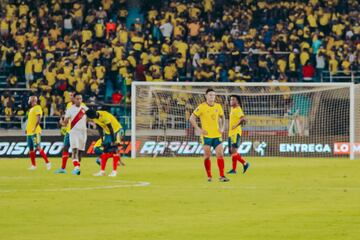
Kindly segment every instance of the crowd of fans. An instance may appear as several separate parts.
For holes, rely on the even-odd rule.
[[[130,27],[126,27],[126,19],[128,15],[126,0],[77,1],[73,0],[29,1],[9,1],[2,9],[0,23],[0,70],[8,73],[8,85],[15,88],[19,81],[25,81],[28,88],[35,89],[40,95],[40,103],[46,115],[59,116],[63,114],[64,106],[69,100],[68,90],[74,90],[84,94],[87,101],[92,102],[106,99],[99,99],[104,93],[105,85],[111,84],[114,94],[109,100],[117,103],[122,102],[130,104],[130,89],[132,81],[262,82],[273,81],[320,81],[324,72],[328,71],[333,75],[348,76],[360,70],[360,3],[355,0],[343,1],[339,0],[275,1],[237,0],[217,1],[213,0],[147,1],[143,8],[143,19],[136,18]],[[16,112],[23,110],[11,105],[11,96],[2,95],[2,113]]]

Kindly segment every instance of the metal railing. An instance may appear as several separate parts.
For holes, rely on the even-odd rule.
[[[350,71],[350,75],[345,73],[349,73],[349,72],[341,71],[339,71],[335,74],[333,74],[329,71],[323,71],[321,75],[321,82],[346,82],[359,83],[360,81],[360,71]]]

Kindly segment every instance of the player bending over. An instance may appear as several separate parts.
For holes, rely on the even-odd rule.
[[[117,175],[117,167],[120,160],[120,155],[118,152],[118,147],[120,143],[122,130],[122,126],[115,117],[111,114],[105,111],[97,111],[89,109],[86,113],[87,117],[93,121],[97,125],[100,135],[103,140],[102,147],[103,145],[103,152],[100,156],[100,163],[101,167],[101,171],[93,175],[96,176],[105,176],[105,171],[107,160],[111,157],[113,157],[113,171],[107,176],[114,177]]]
[[[72,150],[72,157],[74,168],[72,174],[76,175],[80,175],[80,171],[81,151],[85,151],[85,147],[87,138],[86,115],[87,107],[82,105],[82,94],[75,94],[74,97],[75,97],[74,104],[70,108],[66,110],[65,117],[63,123],[66,127],[70,121],[70,130],[69,132],[70,146]]]
[[[211,163],[210,159],[211,153],[211,146],[215,149],[220,176],[219,180],[222,182],[227,182],[230,180],[224,176],[224,160],[223,156],[222,135],[224,131],[224,127],[225,119],[223,110],[221,105],[215,102],[216,94],[213,89],[207,89],[205,94],[206,102],[204,102],[197,107],[190,117],[190,121],[194,128],[201,134],[201,138],[203,146],[204,154],[204,164],[208,178],[208,182],[212,182]],[[196,118],[200,118],[201,128],[198,126]]]
[[[239,96],[233,95],[230,98],[230,106],[231,108],[229,120],[229,134],[228,141],[229,151],[232,157],[232,169],[227,173],[232,174],[236,174],[237,162],[238,160],[243,166],[243,174],[249,168],[250,164],[244,160],[238,152],[239,147],[241,142],[242,131],[242,127],[246,122],[246,120],[242,109],[240,106],[240,100]]]
[[[37,96],[30,96],[29,101],[29,103],[31,107],[28,114],[28,120],[26,128],[27,144],[28,148],[30,149],[29,154],[31,161],[32,166],[28,169],[30,170],[34,170],[37,168],[36,165],[36,150],[37,150],[45,161],[47,169],[48,170],[52,169],[51,168],[51,164],[48,159],[46,154],[40,146],[40,141],[41,143],[40,136],[41,132],[40,121],[43,114],[43,112],[41,106],[37,104],[38,100]]]

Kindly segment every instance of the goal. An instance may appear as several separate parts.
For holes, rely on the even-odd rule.
[[[220,103],[223,107],[226,119],[226,130],[229,117],[229,101],[230,95],[238,95],[248,123],[244,126],[239,151],[243,156],[330,157],[347,157],[353,159],[360,155],[360,86],[350,83],[309,83],[305,84],[299,83],[206,83],[184,82],[132,82],[132,122],[131,139],[132,149],[137,149],[131,152],[133,158],[141,156],[199,156],[203,153],[199,135],[189,123],[189,118],[194,109],[201,103],[205,101],[205,92],[207,88],[213,88],[217,94],[216,102]],[[228,154],[227,138],[227,129],[223,137],[224,153]]]

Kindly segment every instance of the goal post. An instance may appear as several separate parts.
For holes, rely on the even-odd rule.
[[[205,101],[205,92],[207,88],[212,88],[216,91],[217,97],[216,101],[222,105],[226,120],[226,131],[223,136],[223,143],[225,155],[228,151],[227,140],[227,132],[230,107],[229,102],[230,95],[239,95],[241,104],[247,119],[247,123],[243,128],[239,152],[245,156],[328,157],[347,157],[354,159],[360,156],[360,139],[359,135],[360,119],[360,86],[351,83],[225,83],[211,82],[207,83],[199,82],[132,82],[131,154],[132,158],[140,156],[202,156],[202,148],[199,134],[195,131],[189,122],[189,117],[194,109],[201,103]]]

